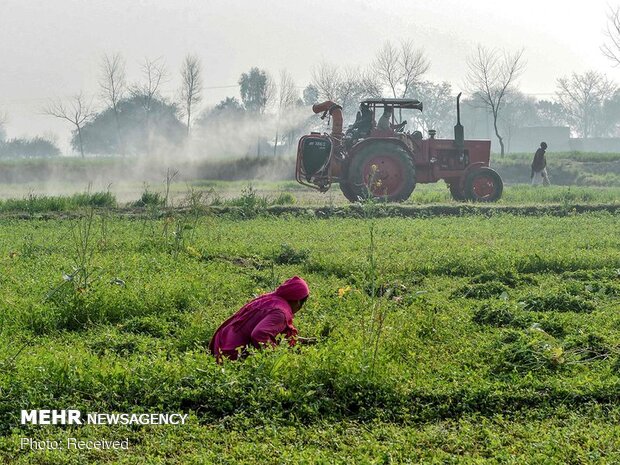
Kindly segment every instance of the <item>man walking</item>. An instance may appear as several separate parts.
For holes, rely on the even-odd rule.
[[[550,184],[546,167],[546,161],[545,152],[547,148],[546,142],[541,142],[540,146],[537,150],[534,156],[531,166],[531,184],[532,186],[540,184],[541,181],[544,186],[548,186]]]

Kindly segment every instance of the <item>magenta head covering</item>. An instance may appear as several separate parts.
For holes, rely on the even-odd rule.
[[[309,288],[306,282],[302,278],[295,276],[288,280],[283,283],[275,290],[274,294],[288,301],[294,301],[301,300],[309,296]]]

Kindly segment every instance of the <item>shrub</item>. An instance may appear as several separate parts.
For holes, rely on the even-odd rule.
[[[55,157],[60,156],[60,150],[53,142],[40,137],[36,137],[29,139],[22,138],[18,139],[12,139],[5,142],[0,141],[0,157],[13,158]]]
[[[157,206],[163,206],[165,199],[160,193],[149,191],[148,187],[146,187],[139,200],[133,203],[132,206],[136,207]]]
[[[480,325],[486,325],[498,327],[509,326],[514,323],[517,319],[514,308],[505,302],[499,305],[485,304],[475,310],[472,321]]]
[[[462,297],[474,299],[483,299],[501,296],[503,293],[508,291],[508,287],[502,283],[495,281],[491,281],[479,284],[469,284],[461,287],[452,293],[452,297]]]
[[[249,185],[243,189],[240,197],[234,198],[227,201],[225,203],[232,206],[240,207],[241,211],[241,215],[245,218],[252,218],[254,217],[269,206],[269,202],[267,197],[258,195],[257,190],[251,185]]]
[[[521,302],[525,310],[533,311],[546,312],[550,311],[561,312],[592,313],[596,308],[591,301],[578,296],[571,295],[563,290],[556,294],[550,294],[535,296],[530,296]]]
[[[582,361],[602,360],[608,358],[611,354],[613,349],[605,339],[605,338],[598,334],[594,333],[588,333],[567,338],[565,342],[566,349],[572,352]]]
[[[494,367],[497,372],[524,372],[544,370],[555,370],[565,363],[564,351],[560,343],[538,326],[533,326],[524,331],[509,330],[497,343],[493,349],[495,361]]]
[[[296,203],[296,199],[291,193],[287,192],[281,192],[271,203],[274,205],[292,205]]]
[[[70,202],[75,204],[77,206],[84,207],[82,206],[105,207],[116,207],[117,203],[116,198],[113,194],[108,191],[106,192],[84,193],[80,194],[76,194],[70,197]]]
[[[511,270],[506,270],[504,271],[490,271],[479,274],[470,280],[472,283],[479,284],[496,281],[502,283],[507,286],[513,288],[517,287],[519,285],[524,284],[533,285],[537,283],[536,279],[530,276],[523,276]]]
[[[288,264],[298,264],[303,263],[307,261],[310,255],[309,251],[304,249],[297,250],[288,244],[281,244],[280,252],[275,256],[274,262],[281,265]]]

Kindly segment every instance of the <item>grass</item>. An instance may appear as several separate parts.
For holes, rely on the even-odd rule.
[[[70,211],[85,207],[92,207],[111,208],[116,206],[117,202],[115,196],[109,192],[79,193],[68,196],[55,196],[39,195],[31,193],[22,199],[14,199],[0,200],[0,212],[23,212],[34,213],[49,212]]]
[[[251,218],[267,212],[270,207],[282,207],[283,211],[289,209],[303,213],[316,207],[331,210],[350,205],[335,186],[326,195],[311,191],[288,190],[289,183],[255,182],[251,184],[238,182],[225,183],[221,182],[211,183],[199,182],[170,186],[170,204],[175,207],[189,207],[203,210],[208,207],[232,207],[240,217]],[[166,212],[164,186],[136,186],[130,189],[130,201],[119,201],[116,194],[109,190],[100,192],[65,195],[44,195],[32,190],[21,198],[10,198],[0,201],[0,213],[26,213],[31,214],[55,212],[71,212],[81,208],[93,207],[104,209],[117,207],[130,210],[134,208],[150,210],[154,213]],[[528,185],[511,185],[505,187],[503,198],[493,206],[548,208],[558,206],[570,211],[575,205],[591,206],[606,205],[620,205],[620,188],[550,186],[534,188]],[[472,204],[452,201],[446,185],[438,183],[418,186],[404,206],[446,206],[453,207]],[[121,196],[127,198],[128,193],[123,186]]]
[[[620,347],[620,242],[618,217],[600,212],[562,217],[501,215],[407,219],[399,218],[367,219],[246,216],[155,216],[145,210],[143,218],[124,218],[100,211],[90,218],[36,220],[0,219],[0,421],[0,455],[10,463],[68,463],[72,461],[146,463],[350,462],[369,463],[501,461],[592,462],[617,460]],[[294,321],[302,336],[319,336],[317,346],[257,353],[243,362],[218,366],[207,353],[207,344],[216,326],[252,296],[272,289],[275,283],[296,274],[308,279],[312,297]],[[18,426],[19,409],[45,406],[107,412],[188,412],[193,416],[190,425],[174,428],[30,428]],[[132,447],[128,453],[88,452],[71,455],[18,451],[16,441],[24,435],[43,437],[131,437]],[[88,270],[87,285],[69,278],[82,268]],[[369,323],[382,330],[369,339]],[[245,202],[260,202],[247,191]]]

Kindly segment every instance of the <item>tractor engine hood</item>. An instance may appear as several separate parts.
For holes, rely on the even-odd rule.
[[[313,112],[317,114],[323,112],[322,119],[329,113],[332,119],[332,129],[331,136],[337,139],[341,139],[343,136],[343,120],[342,107],[339,105],[331,101],[326,101],[319,104],[312,105]]]

